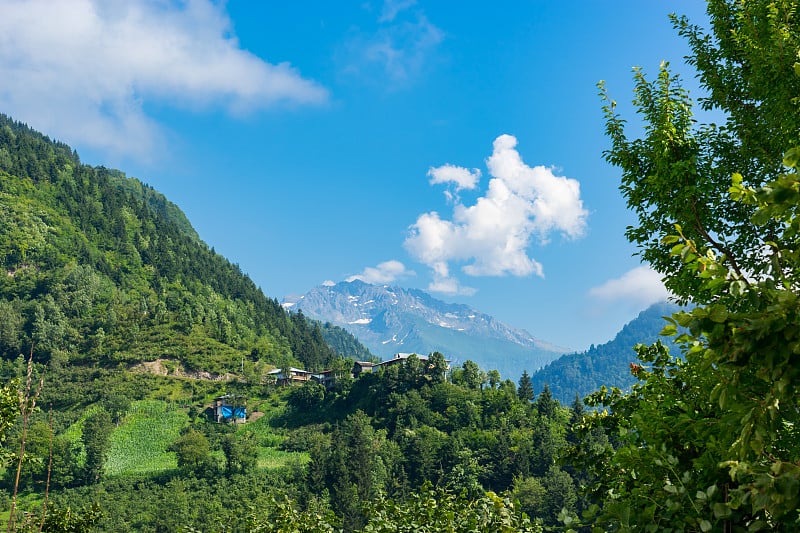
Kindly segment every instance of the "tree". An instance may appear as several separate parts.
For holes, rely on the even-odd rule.
[[[343,423],[333,431],[328,449],[322,447],[315,449],[316,453],[321,455],[325,470],[325,484],[331,495],[331,501],[342,520],[345,530],[356,530],[363,526],[366,520],[364,506],[384,490],[391,477],[393,467],[392,460],[398,454],[387,446],[386,431],[374,429],[369,418],[363,411],[358,410],[345,419]],[[321,460],[318,456],[312,458],[312,463]]]
[[[229,474],[234,473],[245,473],[254,470],[257,465],[258,459],[258,448],[255,436],[251,433],[247,432],[243,432],[242,434],[230,433],[224,436],[222,440],[222,450],[225,456],[226,462],[226,470]]]
[[[644,137],[629,142],[611,101],[606,107],[607,129],[613,144],[606,157],[623,170],[622,190],[640,222],[626,233],[680,301],[696,304],[691,310],[674,314],[663,331],[682,346],[683,357],[672,357],[662,344],[637,348],[641,363],[630,366],[639,381],[629,394],[601,389],[589,402],[610,407],[611,415],[593,414],[587,427],[607,427],[620,437],[616,450],[587,456],[586,466],[595,477],[595,495],[614,493],[614,498],[603,498],[590,521],[597,525],[625,529],[651,527],[684,530],[793,530],[800,519],[800,441],[795,428],[800,427],[800,404],[794,391],[800,386],[800,299],[800,188],[797,168],[800,157],[800,68],[796,59],[800,44],[800,18],[795,1],[743,2],[709,0],[710,35],[681,17],[672,22],[693,48],[689,61],[709,94],[702,107],[724,111],[726,124],[695,126],[688,96],[664,65],[656,81],[648,82],[640,71],[636,75],[636,103],[646,122]]]
[[[85,451],[84,478],[87,483],[95,483],[100,480],[110,445],[110,438],[113,428],[111,418],[107,411],[101,408],[88,415],[84,422],[82,433],[82,441]]]
[[[490,388],[495,388],[501,381],[501,377],[499,371],[495,369],[488,371],[487,376],[489,382]]]
[[[325,399],[325,387],[322,385],[313,381],[307,381],[302,386],[293,388],[290,392],[288,398],[288,404],[293,408],[299,411],[309,411],[314,409],[320,405]]]
[[[547,419],[554,419],[558,402],[552,398],[552,395],[548,384],[545,384],[535,403],[536,409],[540,416]]]
[[[176,455],[178,467],[195,473],[199,473],[203,471],[209,463],[210,459],[210,445],[206,436],[202,433],[190,427],[169,447],[169,451],[173,451]]]
[[[6,448],[7,432],[14,424],[20,413],[20,403],[17,388],[17,382],[15,380],[0,387],[0,466],[5,467],[9,466],[14,457],[14,453]]]
[[[696,126],[692,113],[692,102],[677,76],[672,75],[664,63],[656,80],[650,83],[640,69],[635,70],[635,102],[646,123],[646,136],[630,141],[625,134],[625,121],[616,114],[615,103],[601,86],[605,98],[606,130],[613,146],[605,154],[607,160],[622,170],[621,190],[630,208],[637,214],[640,223],[629,227],[625,235],[640,248],[641,257],[665,277],[666,286],[683,302],[706,303],[714,296],[700,290],[700,281],[682,265],[681,258],[670,253],[671,243],[662,241],[663,236],[674,234],[674,224],[680,224],[684,236],[696,244],[701,255],[713,251],[739,276],[762,274],[767,266],[761,252],[768,236],[778,230],[775,221],[759,226],[751,219],[756,207],[739,201],[727,194],[733,173],[742,174],[745,186],[760,187],[783,174],[782,155],[797,145],[800,110],[794,99],[800,94],[800,81],[793,70],[800,44],[796,3],[790,0],[739,3],[731,0],[708,0],[708,10],[713,31],[709,35],[683,17],[673,17],[673,25],[688,41],[693,51],[687,62],[697,68],[700,82],[710,95],[700,101],[703,109],[721,111],[727,123]]]
[[[466,360],[462,366],[463,371],[462,378],[466,387],[474,389],[479,389],[486,380],[487,378],[486,374],[482,372],[478,365],[474,361]]]
[[[534,398],[534,394],[532,382],[530,376],[527,372],[527,370],[523,370],[523,373],[519,381],[519,386],[517,390],[517,394],[520,399],[525,402],[531,402]]]
[[[481,531],[503,533],[531,533],[543,531],[539,525],[531,523],[530,519],[508,498],[489,492],[472,499],[463,494],[454,494],[441,488],[433,489],[430,484],[424,484],[418,492],[411,494],[406,502],[398,503],[384,497],[379,498],[374,504],[369,521],[363,531],[371,533],[397,533],[411,531],[462,533]]]
[[[443,354],[437,351],[430,354],[426,368],[424,373],[432,384],[444,382],[448,368],[448,364]]]
[[[580,441],[578,434],[584,418],[585,412],[584,403],[576,392],[575,398],[571,406],[570,413],[569,424],[567,428],[566,441],[572,445],[576,445]]]

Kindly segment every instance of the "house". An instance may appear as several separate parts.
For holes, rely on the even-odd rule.
[[[268,372],[268,375],[274,377],[279,385],[287,385],[297,383],[303,383],[309,381],[312,376],[311,372],[296,368],[292,367],[288,369],[283,369],[277,368]],[[284,370],[288,371],[284,376]]]
[[[392,358],[381,362],[377,365],[383,367],[388,367],[397,364],[404,364],[411,355],[415,355],[418,360],[424,365],[428,360],[428,356],[416,354],[406,353],[396,353]]]
[[[403,364],[411,355],[415,355],[420,362],[422,367],[427,367],[429,356],[417,354],[405,353],[396,353],[392,358],[381,362],[375,366],[386,367],[398,364]],[[450,366],[451,360],[445,359],[446,367],[446,371],[450,371]]]
[[[369,373],[373,372],[378,365],[377,363],[366,361],[356,361],[351,372],[354,378],[357,378],[360,374],[365,373]]]
[[[327,388],[330,388],[334,386],[336,382],[336,371],[332,370],[325,370],[311,375],[311,379],[317,383],[323,385]]]
[[[227,422],[242,423],[246,422],[246,397],[234,394],[227,394],[214,398],[213,406],[214,418],[217,423]]]

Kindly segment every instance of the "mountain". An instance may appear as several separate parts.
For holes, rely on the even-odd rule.
[[[171,368],[222,375],[237,371],[262,371],[270,365],[293,364],[312,369],[323,368],[338,356],[324,340],[322,325],[295,314],[288,314],[276,299],[267,297],[239,267],[220,255],[201,240],[182,211],[159,192],[120,171],[83,164],[73,150],[0,113],[0,372],[3,378],[14,372],[17,355],[33,350],[37,362],[49,364],[50,372],[63,374],[47,392],[58,395],[58,385],[70,385],[78,368],[117,373],[158,360],[166,360]],[[342,346],[358,346],[357,341],[344,331],[328,331]],[[88,400],[103,391],[95,386]]]
[[[312,318],[337,325],[348,330],[375,354],[385,359],[399,352],[413,352],[426,355],[434,351],[441,352],[457,366],[470,358],[485,370],[497,369],[504,378],[516,379],[523,369],[536,370],[568,351],[534,337],[524,330],[514,329],[487,315],[465,305],[447,303],[434,298],[423,291],[383,285],[373,285],[357,280],[333,285],[317,286],[301,297],[286,297],[282,302],[285,308],[299,311]]]
[[[636,380],[630,373],[630,363],[638,361],[633,347],[637,344],[654,344],[659,338],[666,344],[671,346],[667,339],[658,335],[665,325],[664,316],[668,316],[679,310],[679,306],[666,302],[652,305],[623,327],[613,340],[598,346],[592,346],[585,352],[564,355],[533,374],[531,378],[535,391],[541,391],[546,383],[549,387],[552,395],[563,403],[571,403],[577,393],[581,398],[599,389],[602,385],[619,387],[624,390],[630,387]]]

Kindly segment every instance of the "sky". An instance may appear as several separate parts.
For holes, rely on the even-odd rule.
[[[244,0],[0,0],[0,111],[76,149],[84,163],[117,168],[159,190],[184,211],[203,240],[241,268],[272,298],[304,293],[316,285],[352,279],[422,289],[445,301],[463,303],[556,345],[578,350],[607,341],[648,305],[668,297],[658,274],[640,262],[623,231],[635,221],[618,189],[620,172],[602,159],[608,147],[597,83],[604,80],[634,136],[640,127],[631,103],[634,65],[653,78],[661,62],[668,60],[695,97],[700,95],[691,69],[683,61],[689,50],[666,16],[673,11],[705,26],[705,4],[699,1],[623,0],[612,2],[366,0],[357,2]]]

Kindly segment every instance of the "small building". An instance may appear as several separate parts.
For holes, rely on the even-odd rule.
[[[311,379],[316,382],[326,387],[326,389],[332,388],[336,383],[337,378],[336,371],[332,370],[324,370],[317,373],[312,374]]]
[[[268,376],[273,376],[276,380],[277,384],[285,386],[296,383],[303,383],[308,381],[312,378],[312,373],[298,368],[290,367],[285,375],[283,369],[277,368],[268,372]]]
[[[387,367],[399,364],[404,364],[411,355],[415,355],[423,368],[428,367],[429,356],[409,353],[396,353],[393,357],[377,364],[378,367]],[[445,371],[449,371],[451,360],[445,358],[446,367]]]
[[[351,372],[354,378],[358,377],[361,373],[372,373],[377,365],[376,363],[367,361],[356,361]]]
[[[240,423],[246,422],[246,397],[234,394],[227,394],[214,398],[213,408],[214,418],[217,423],[227,422]]]
[[[387,360],[378,363],[378,366],[386,367],[395,365],[396,364],[404,364],[411,355],[415,355],[418,360],[422,363],[427,363],[429,357],[425,355],[414,354],[410,353],[395,353],[393,357]]]

